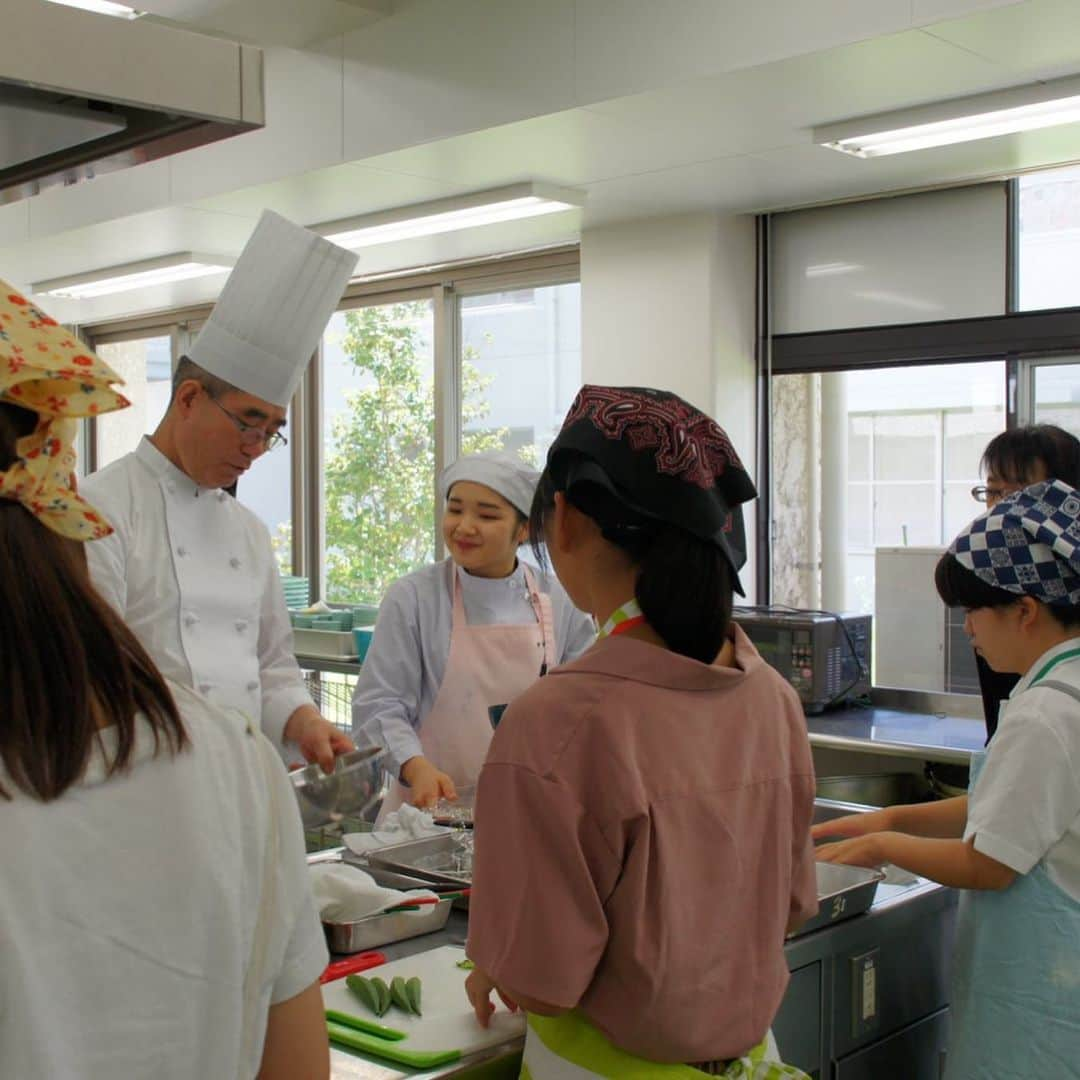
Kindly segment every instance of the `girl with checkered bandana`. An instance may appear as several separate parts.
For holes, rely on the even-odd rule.
[[[953,1026],[945,1080],[1005,1080],[1033,1076],[1080,1079],[1080,492],[1058,479],[1028,486],[997,503],[959,535],[936,567],[936,585],[945,604],[966,610],[965,628],[976,650],[994,670],[1020,674],[986,751],[972,756],[969,795],[926,805],[896,806],[815,826],[814,835],[846,838],[817,849],[820,860],[867,866],[890,863],[961,890],[951,1005]]]

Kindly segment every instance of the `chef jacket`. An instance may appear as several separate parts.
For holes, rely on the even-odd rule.
[[[529,599],[522,563],[506,578],[485,578],[466,573],[449,558],[406,575],[390,586],[381,602],[376,629],[354,691],[352,706],[354,742],[382,744],[388,751],[387,769],[397,776],[405,760],[423,753],[418,732],[438,696],[448,661],[453,614],[453,573],[457,573],[468,625],[534,624],[537,617]],[[595,640],[595,629],[589,616],[576,609],[553,574],[533,569],[539,590],[551,598],[555,637],[552,666],[570,661],[585,651]]]
[[[263,732],[280,748],[286,721],[298,707],[313,704],[293,654],[292,632],[267,527],[249,510],[221,490],[200,488],[145,437],[135,451],[85,479],[79,487],[105,514],[116,530],[108,538],[86,545],[90,573],[96,589],[118,611],[165,676],[196,690],[216,705],[234,707],[260,722]]]

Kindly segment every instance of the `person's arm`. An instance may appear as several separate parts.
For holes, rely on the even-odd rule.
[[[80,489],[86,498],[103,512],[115,530],[109,536],[83,544],[90,578],[95,589],[122,618],[126,616],[127,590],[128,516],[114,499],[108,498],[104,491],[95,497],[97,486],[88,478],[81,482]]]
[[[793,800],[792,863],[791,893],[786,933],[790,934],[817,913],[819,906],[814,848],[810,832],[812,818],[815,786],[812,759],[808,743],[797,751],[803,759],[801,766],[805,771],[791,777]]]
[[[425,634],[431,635],[437,622],[432,611],[427,613],[430,626],[421,625],[426,615],[421,606],[425,601],[412,581],[400,581],[391,586],[381,604],[372,640],[354,691],[352,702],[353,734],[358,743],[380,745],[387,750],[386,770],[410,788],[410,799],[414,805],[430,805],[442,798],[457,798],[452,780],[425,756],[418,734],[425,668],[424,645]],[[442,588],[442,578],[426,580],[428,588]]]
[[[256,1080],[326,1080],[330,1074],[329,1051],[322,994],[318,981],[292,998],[270,1007],[261,1065]]]
[[[824,845],[815,852],[819,861],[869,867],[875,867],[890,863],[910,872],[951,887],[981,890],[998,890],[1006,888],[1015,880],[1017,871],[976,850],[972,840],[929,838],[908,835],[896,832],[880,832]]]
[[[284,747],[287,742],[293,742],[306,761],[317,761],[326,772],[332,771],[335,756],[354,748],[351,739],[320,714],[305,687],[302,674],[293,652],[293,636],[279,575],[270,544],[269,536],[264,527],[256,541],[262,550],[263,576],[260,605],[257,652],[261,695],[261,711],[260,724],[264,732],[277,746]]]
[[[963,836],[967,818],[968,796],[957,797],[928,803],[894,806],[870,812],[847,815],[812,826],[812,835],[815,840],[830,838],[852,838],[879,832],[898,832],[925,838],[957,839]]]
[[[481,973],[467,989],[478,1022],[485,1026],[491,1014],[489,995],[494,988],[504,999],[544,1015],[557,1015],[576,1006],[588,987],[608,942],[608,923],[601,896],[608,896],[618,880],[621,863],[574,795],[562,782],[515,764],[492,761],[490,754],[479,779],[474,815],[476,841],[467,951]],[[517,729],[528,739],[529,717],[518,716]],[[507,713],[513,726],[515,703]]]

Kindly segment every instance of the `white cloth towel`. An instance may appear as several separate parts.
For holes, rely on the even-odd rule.
[[[314,896],[323,921],[337,923],[350,922],[358,920],[412,900],[437,898],[438,893],[425,889],[404,891],[380,886],[368,873],[354,866],[342,863],[313,864],[309,869]]]
[[[346,847],[355,854],[364,854],[373,850],[390,844],[403,843],[411,840],[440,835],[448,831],[447,827],[435,825],[430,813],[413,806],[405,804],[395,811],[387,814],[378,831],[345,834],[342,839]]]

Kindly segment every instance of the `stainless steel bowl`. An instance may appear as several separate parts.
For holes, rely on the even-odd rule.
[[[336,759],[334,772],[325,774],[319,765],[311,764],[290,774],[304,826],[309,829],[316,829],[350,815],[360,814],[381,795],[383,750],[379,747],[366,747],[345,753]]]

